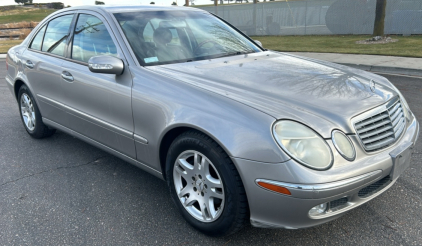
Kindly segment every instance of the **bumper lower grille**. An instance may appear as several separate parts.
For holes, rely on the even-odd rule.
[[[367,186],[368,187],[363,188],[358,192],[358,196],[362,198],[368,197],[374,194],[385,187],[386,186],[391,182],[390,180],[390,176],[387,176],[383,178],[374,183]]]
[[[329,204],[329,208],[334,211],[338,209],[340,209],[345,205],[347,204],[348,200],[347,196],[342,198],[338,199],[330,202]]]
[[[396,97],[381,107],[381,111],[379,107],[368,117],[354,122],[354,126],[357,134],[361,141],[366,151],[374,151],[388,146],[396,141],[401,135],[405,128],[406,122],[403,110],[404,110],[398,97]]]

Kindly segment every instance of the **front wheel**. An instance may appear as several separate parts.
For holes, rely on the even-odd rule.
[[[246,224],[249,214],[247,200],[244,188],[239,175],[232,161],[218,144],[204,134],[194,131],[189,131],[182,134],[174,140],[170,147],[167,157],[166,173],[168,185],[173,199],[183,216],[193,227],[206,234],[213,236],[222,236],[234,233],[239,230]]]
[[[22,85],[19,90],[18,95],[18,102],[20,111],[21,119],[26,130],[31,137],[38,138],[42,138],[50,136],[55,133],[55,129],[51,129],[45,125],[42,121],[42,117],[39,110],[37,105],[30,91],[26,85]]]

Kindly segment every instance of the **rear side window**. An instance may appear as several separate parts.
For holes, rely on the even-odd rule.
[[[42,27],[38,33],[37,33],[30,46],[31,49],[37,50],[41,50],[42,42],[44,35],[46,27],[45,25],[43,28]]]
[[[54,19],[49,22],[47,28],[44,39],[42,47],[42,51],[48,52],[54,54],[61,56],[64,56],[64,53],[66,45],[66,41],[69,34],[69,29],[73,18],[73,14],[71,15],[65,15]]]
[[[94,16],[85,14],[80,14],[77,23],[74,35],[72,51],[72,58],[79,61],[86,62],[93,56],[102,55],[108,55],[117,56],[117,49],[106,27],[102,21],[98,18]]]

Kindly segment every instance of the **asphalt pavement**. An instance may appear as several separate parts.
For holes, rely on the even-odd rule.
[[[221,238],[207,237],[191,228],[179,214],[169,195],[165,182],[117,158],[64,133],[58,132],[50,138],[41,140],[32,139],[25,131],[20,119],[17,103],[7,87],[5,79],[5,62],[0,60],[0,245],[422,245],[422,139],[416,144],[411,166],[398,180],[395,185],[377,198],[347,213],[341,218],[326,224],[312,228],[296,230],[268,229],[260,229],[249,226],[234,235]],[[419,121],[422,122],[422,78],[387,76],[403,93]]]

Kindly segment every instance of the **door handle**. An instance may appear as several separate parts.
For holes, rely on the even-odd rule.
[[[31,69],[35,68],[34,67],[34,64],[29,60],[28,59],[25,63],[25,66]]]
[[[71,73],[67,72],[68,71],[63,71],[61,75],[64,80],[70,82],[74,81],[74,79]]]

